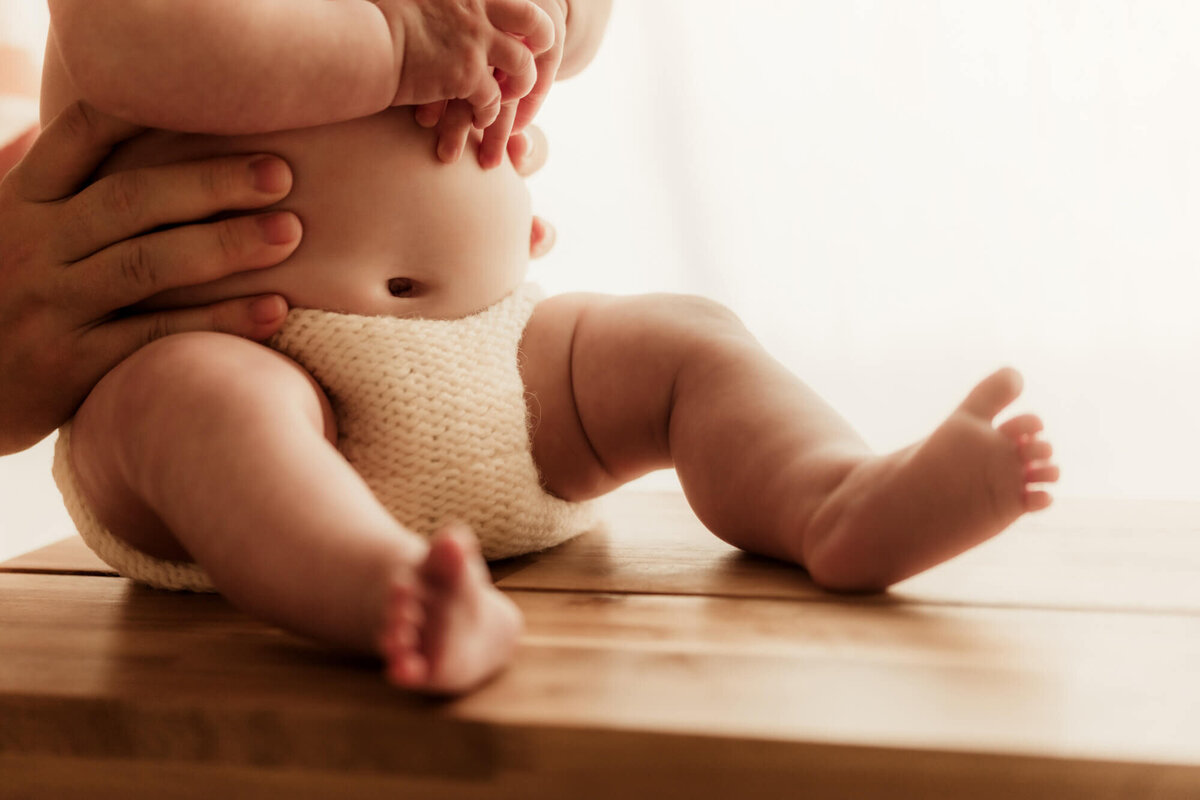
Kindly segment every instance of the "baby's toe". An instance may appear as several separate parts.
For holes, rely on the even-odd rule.
[[[420,641],[419,630],[414,626],[400,624],[402,625],[389,625],[379,639],[379,652],[389,659],[399,653],[415,650],[418,646]]]
[[[401,579],[391,585],[389,589],[383,616],[383,627],[378,640],[380,652],[387,657],[395,653],[416,648],[420,641],[420,631],[426,620],[426,614],[422,595],[418,587],[413,585],[409,580]]]
[[[973,415],[990,421],[1021,394],[1024,378],[1014,369],[1005,367],[992,374],[975,386],[961,405],[961,409]]]
[[[1025,480],[1029,483],[1051,483],[1055,482],[1059,479],[1060,471],[1058,466],[1054,465],[1036,465],[1027,467],[1025,474]]]
[[[1017,441],[1025,436],[1033,436],[1043,430],[1044,426],[1040,418],[1033,414],[1024,414],[1012,418],[1001,424],[997,428],[1001,433]]]
[[[429,665],[427,659],[416,650],[408,650],[395,654],[387,663],[387,675],[393,684],[406,688],[424,688],[429,680]]]
[[[1027,437],[1021,441],[1020,448],[1021,459],[1026,462],[1043,462],[1049,460],[1053,454],[1053,448],[1049,442],[1037,438]]]
[[[428,555],[419,569],[421,579],[440,590],[451,591],[460,588],[469,575],[469,565],[472,559],[481,560],[477,539],[467,526],[460,524],[452,524],[441,529],[432,539]]]
[[[1052,497],[1048,492],[1037,490],[1027,490],[1024,494],[1024,507],[1026,512],[1034,512],[1043,510],[1052,504]]]

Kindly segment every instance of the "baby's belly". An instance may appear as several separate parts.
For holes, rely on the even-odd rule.
[[[290,162],[294,177],[293,191],[277,207],[295,212],[304,226],[303,240],[292,256],[279,266],[239,274],[204,285],[165,292],[148,303],[156,307],[199,304],[225,298],[272,292],[284,295],[291,306],[318,308],[361,314],[446,318],[462,316],[495,303],[523,280],[527,264],[531,215],[527,190],[508,162],[488,172],[478,168],[472,147],[456,165],[446,165],[436,161],[434,133],[416,126],[409,109],[393,109],[372,117],[315,128],[244,137],[217,137],[151,132],[127,145],[106,164],[105,171],[198,158],[225,153],[275,153]],[[388,288],[392,278],[407,278],[414,286],[412,296],[396,298]]]

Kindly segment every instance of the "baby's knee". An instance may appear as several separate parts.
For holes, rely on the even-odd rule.
[[[183,424],[191,425],[233,416],[284,414],[290,398],[303,401],[305,391],[312,392],[311,379],[295,364],[281,355],[253,342],[225,334],[196,332],[173,335],[155,341],[135,352],[105,377],[88,400],[88,405],[97,406],[112,429],[130,431],[149,427],[160,430]]]
[[[125,395],[126,401],[147,410],[154,406],[178,407],[179,402],[188,407],[194,403],[222,405],[243,392],[248,363],[253,357],[241,354],[242,347],[254,346],[233,337],[210,333],[185,333],[159,339],[138,350],[117,367],[105,380],[113,385],[111,391]]]
[[[676,294],[656,295],[664,313],[677,323],[681,323],[706,333],[740,334],[745,332],[745,327],[740,318],[729,308],[711,299],[696,295]]]
[[[186,437],[187,431],[213,428],[203,416],[220,413],[224,405],[235,402],[229,373],[219,368],[226,342],[216,334],[182,334],[159,339],[137,350],[102,378],[75,414],[70,432],[71,458],[84,493],[101,514],[129,506],[129,486],[142,486],[141,477],[161,471],[168,454]]]
[[[654,327],[660,336],[674,342],[682,360],[681,367],[700,361],[706,363],[727,358],[738,360],[742,358],[747,348],[758,346],[742,321],[732,310],[711,299],[690,295],[659,295],[655,303],[656,309],[652,317]]]
[[[641,328],[645,335],[689,345],[701,345],[710,346],[728,342],[735,343],[749,339],[750,335],[741,320],[733,311],[717,302],[701,296],[678,294],[655,294],[623,299],[629,306],[635,328]]]

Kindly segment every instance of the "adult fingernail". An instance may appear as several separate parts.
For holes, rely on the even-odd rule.
[[[275,245],[289,243],[298,238],[300,233],[298,217],[289,212],[278,212],[258,216],[257,220],[262,236],[267,243]]]
[[[251,320],[257,324],[268,324],[276,321],[285,315],[288,310],[286,302],[280,295],[270,295],[258,298],[251,303],[249,310]]]
[[[287,191],[290,186],[291,176],[287,164],[280,159],[272,156],[263,156],[251,162],[250,167],[254,186],[258,191],[269,194],[277,194]]]

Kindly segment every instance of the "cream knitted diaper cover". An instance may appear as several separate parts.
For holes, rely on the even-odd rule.
[[[338,421],[338,448],[388,510],[407,528],[428,537],[447,521],[462,520],[478,535],[485,558],[498,559],[549,548],[590,529],[597,521],[593,504],[566,502],[543,491],[531,452],[523,385],[518,366],[518,343],[541,292],[534,284],[526,284],[498,303],[466,319],[438,320],[362,316],[295,308],[269,344],[305,367],[326,391]],[[70,422],[60,430],[53,471],[68,510],[88,546],[123,575],[156,587],[202,591],[213,587],[198,565],[150,558],[103,529],[83,500],[69,465]]]

